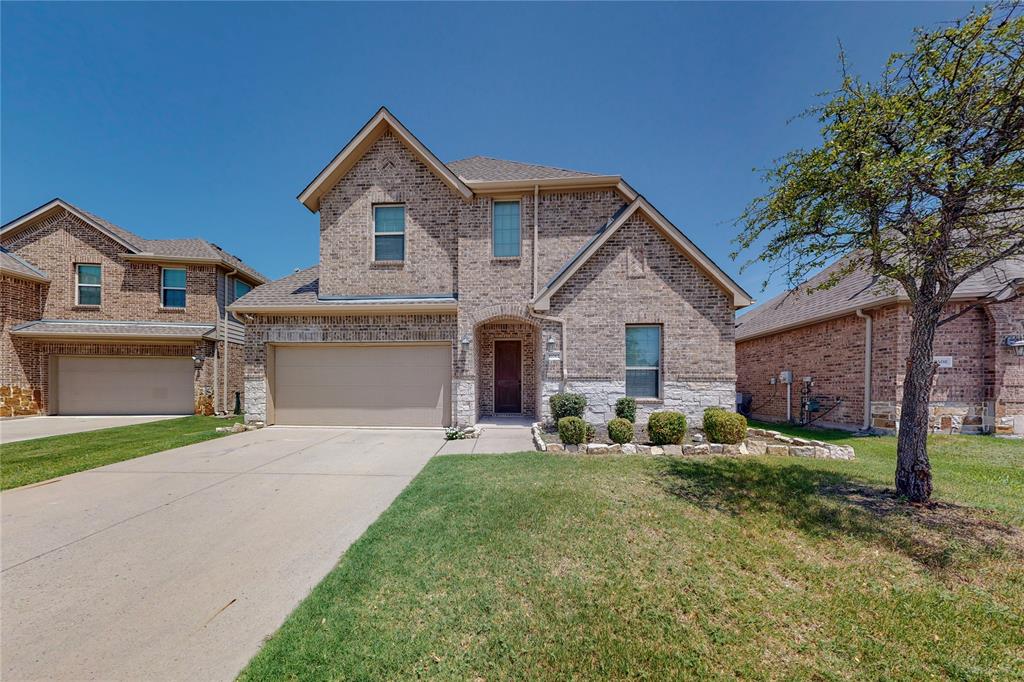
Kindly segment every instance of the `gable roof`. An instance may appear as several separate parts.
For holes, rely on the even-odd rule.
[[[848,265],[852,255],[840,259],[812,277],[800,287],[778,295],[738,317],[736,323],[736,341],[747,340],[850,314],[859,309],[866,309],[908,300],[901,286],[883,278],[877,282],[865,269],[853,270],[830,288],[809,292],[808,289],[823,283],[837,271]],[[1010,286],[1024,286],[1024,259],[1009,259],[969,278],[954,291],[953,299],[973,299],[995,296]]]
[[[297,197],[312,213],[318,211],[320,199],[365,153],[387,130],[391,130],[407,148],[424,162],[437,176],[457,193],[468,199],[473,196],[472,190],[411,133],[386,107],[381,107],[332,160],[307,186]]]
[[[47,274],[16,254],[9,251],[0,245],[0,273],[26,280],[38,282],[49,282],[50,278]]]
[[[128,260],[190,262],[218,264],[236,270],[259,284],[268,280],[265,276],[248,266],[237,257],[225,251],[215,244],[199,238],[175,239],[146,239],[99,216],[84,210],[60,198],[56,198],[0,227],[0,236],[7,237],[33,224],[62,210],[66,211],[126,248],[129,253],[124,257]]]
[[[551,297],[599,250],[601,246],[637,212],[643,214],[662,231],[664,235],[686,254],[711,280],[732,296],[733,304],[736,308],[747,306],[753,302],[749,294],[720,268],[642,196],[638,196],[632,202],[617,212],[608,222],[603,225],[581,249],[550,281],[545,287],[533,300],[532,305],[536,310],[549,310]]]

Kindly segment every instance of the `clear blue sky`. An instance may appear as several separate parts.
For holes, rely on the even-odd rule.
[[[763,186],[754,170],[793,148],[816,142],[816,123],[789,120],[837,82],[837,41],[841,40],[857,72],[875,76],[891,51],[908,47],[914,25],[932,26],[967,12],[967,4],[420,4],[308,4],[2,3],[0,210],[4,223],[58,195],[148,238],[205,236],[274,278],[318,259],[318,220],[294,198],[381,104],[386,105],[445,162],[476,154],[622,175],[761,301],[783,286],[779,281],[762,294],[763,267],[738,275],[739,264],[728,260],[734,219]]]

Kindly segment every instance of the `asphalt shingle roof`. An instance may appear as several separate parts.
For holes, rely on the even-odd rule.
[[[12,253],[3,247],[0,247],[0,268],[7,270],[33,278],[49,279],[48,275],[21,257]]]
[[[540,180],[566,178],[591,177],[596,174],[547,166],[491,158],[483,156],[474,156],[464,159],[451,162],[445,165],[465,182]]]
[[[200,338],[214,330],[214,326],[209,324],[157,323],[130,321],[88,321],[66,320],[38,320],[24,323],[13,328],[11,332],[17,335],[38,336],[112,336],[170,338]]]
[[[227,266],[258,280],[267,281],[266,277],[217,245],[200,238],[168,239],[146,239],[97,215],[65,201],[66,204],[117,236],[120,239],[142,253],[168,257],[205,258],[223,260]]]
[[[841,259],[811,278],[799,288],[781,294],[736,317],[736,340],[740,341],[822,320],[849,314],[859,308],[868,308],[885,301],[906,298],[900,285],[884,280],[874,283],[869,272],[860,269],[853,271],[831,288],[810,292],[806,290],[827,280],[836,269],[841,269],[847,260]],[[973,298],[996,294],[1012,280],[1024,277],[1024,258],[1005,261],[970,278],[957,288],[954,295],[961,298]]]

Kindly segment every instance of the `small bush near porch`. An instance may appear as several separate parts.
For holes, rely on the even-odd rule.
[[[891,495],[894,440],[825,435],[858,448],[853,462],[780,457],[740,458],[556,457],[540,454],[436,457],[346,555],[242,673],[242,680],[317,679],[838,679],[1021,679],[1024,615],[1024,443],[979,437],[937,437],[931,444],[938,488],[934,507],[912,509]]]

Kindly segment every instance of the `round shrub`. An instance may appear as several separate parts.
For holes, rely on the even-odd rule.
[[[634,424],[636,420],[636,408],[637,404],[635,398],[626,396],[618,399],[615,406],[615,411],[616,417],[627,420]]]
[[[607,428],[610,438],[614,443],[621,444],[629,443],[634,438],[634,428],[633,424],[630,420],[619,417],[609,421]]]
[[[745,440],[747,433],[747,420],[743,415],[720,408],[709,408],[704,411],[703,424],[705,435],[711,443],[736,444]]]
[[[573,416],[559,418],[557,425],[559,437],[563,444],[572,445],[578,445],[585,442],[587,434],[587,426],[580,417]]]
[[[684,414],[674,411],[652,412],[647,425],[647,432],[652,444],[657,445],[681,444],[686,433],[686,420]]]
[[[550,396],[549,401],[553,420],[557,422],[563,418],[569,416],[577,417],[582,419],[587,402],[586,398],[582,394],[572,393],[557,393]]]

